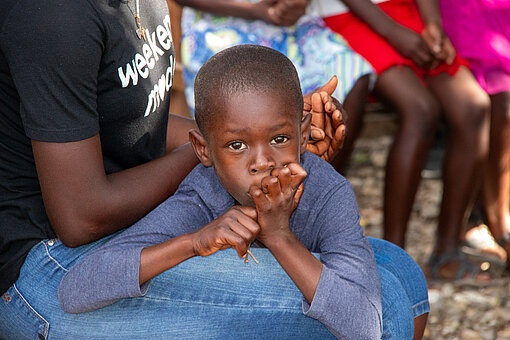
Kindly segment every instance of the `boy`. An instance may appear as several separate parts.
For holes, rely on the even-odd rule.
[[[349,183],[324,161],[305,151],[310,121],[309,115],[301,120],[303,103],[297,74],[291,62],[279,52],[261,46],[241,45],[222,51],[206,62],[198,74],[195,84],[196,118],[200,131],[190,130],[190,139],[201,162],[183,182],[175,194],[136,224],[114,237],[106,244],[71,268],[59,286],[59,299],[64,310],[71,313],[90,311],[113,303],[122,298],[144,296],[175,304],[175,328],[195,329],[191,324],[194,318],[201,318],[200,330],[207,337],[280,337],[332,337],[325,328],[312,319],[303,317],[288,278],[292,280],[302,294],[302,310],[304,314],[318,320],[339,339],[377,339],[381,337],[382,325],[380,282],[373,252],[359,225],[359,218],[355,198]],[[228,252],[217,251],[232,247],[244,258],[250,246],[256,244],[269,250],[252,249],[260,263],[244,264]],[[168,281],[163,285],[155,278],[149,291],[150,280],[163,272]],[[224,269],[213,273],[207,266],[224,262]],[[311,252],[320,253],[320,261]]]

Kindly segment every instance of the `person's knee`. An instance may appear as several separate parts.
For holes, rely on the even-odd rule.
[[[462,125],[457,127],[457,129],[462,130],[472,137],[476,136],[483,132],[486,127],[486,123],[489,117],[491,108],[491,103],[489,97],[485,93],[480,91],[473,95],[470,95],[465,103],[460,103],[459,108],[464,110],[461,121],[457,123]]]
[[[403,128],[413,129],[416,134],[421,138],[433,135],[437,127],[441,117],[441,108],[438,101],[431,95],[427,94],[422,94],[424,95],[408,98],[407,98],[404,107],[405,112],[402,121]]]

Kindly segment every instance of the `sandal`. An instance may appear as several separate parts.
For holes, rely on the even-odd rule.
[[[482,223],[471,229],[466,233],[464,242],[462,248],[463,252],[471,257],[475,257],[479,260],[492,262],[496,261],[503,262],[506,260],[507,255],[505,250],[494,238],[486,225]]]
[[[487,284],[492,282],[494,278],[490,271],[489,273],[490,265],[487,261],[478,266],[470,261],[467,256],[459,248],[447,253],[438,255],[432,254],[429,261],[430,273],[430,277],[434,280],[446,282],[467,283],[479,285]],[[449,262],[458,262],[459,264],[454,276],[451,278],[445,278],[440,273],[441,268]],[[488,281],[482,281],[478,280],[477,275],[486,273],[491,277]]]

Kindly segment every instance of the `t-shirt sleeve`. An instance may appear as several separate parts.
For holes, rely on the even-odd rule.
[[[324,204],[316,218],[316,226],[319,230],[319,245],[320,259],[323,264],[323,270],[311,305],[303,297],[303,310],[304,314],[319,320],[336,336],[341,339],[379,339],[382,331],[381,295],[379,278],[374,256],[372,249],[359,224],[359,215],[355,196],[349,182],[345,181],[324,198]]]
[[[10,71],[20,98],[20,111],[26,135],[32,139],[50,142],[65,142],[81,140],[92,136],[99,132],[99,120],[97,112],[97,80],[104,44],[105,29],[96,10],[86,1],[48,0],[50,1],[21,1],[11,12],[3,27],[2,38],[2,50],[8,62]]]
[[[202,208],[204,205],[199,196],[192,196],[176,194],[163,203],[135,224],[115,236],[101,247],[82,259],[67,272],[61,281],[58,292],[58,297],[63,310],[69,313],[78,313],[90,311],[109,305],[123,298],[143,296],[149,288],[150,281],[140,286],[139,278],[140,255],[143,248],[160,243],[177,236],[191,232],[200,228],[209,222],[211,216]]]

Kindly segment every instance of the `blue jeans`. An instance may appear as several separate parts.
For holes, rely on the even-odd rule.
[[[0,305],[0,339],[68,339],[95,338],[114,339],[118,338],[141,339],[171,338],[186,339],[218,338],[225,339],[328,339],[334,338],[321,323],[302,314],[301,294],[267,249],[255,248],[251,250],[260,263],[244,263],[241,259],[232,266],[232,256],[237,256],[232,249],[219,252],[206,258],[193,258],[153,279],[150,289],[144,297],[124,299],[107,307],[92,312],[80,314],[66,314],[61,310],[57,297],[58,285],[65,272],[81,257],[104,243],[105,239],[71,250],[57,240],[44,240],[32,248],[22,268],[19,279],[3,296]],[[427,288],[422,271],[407,253],[388,242],[377,239],[370,239],[376,255],[381,281],[383,300],[383,339],[413,339],[413,318],[429,311]],[[249,276],[237,275],[241,266],[250,268]],[[223,275],[235,278],[222,281]]]

